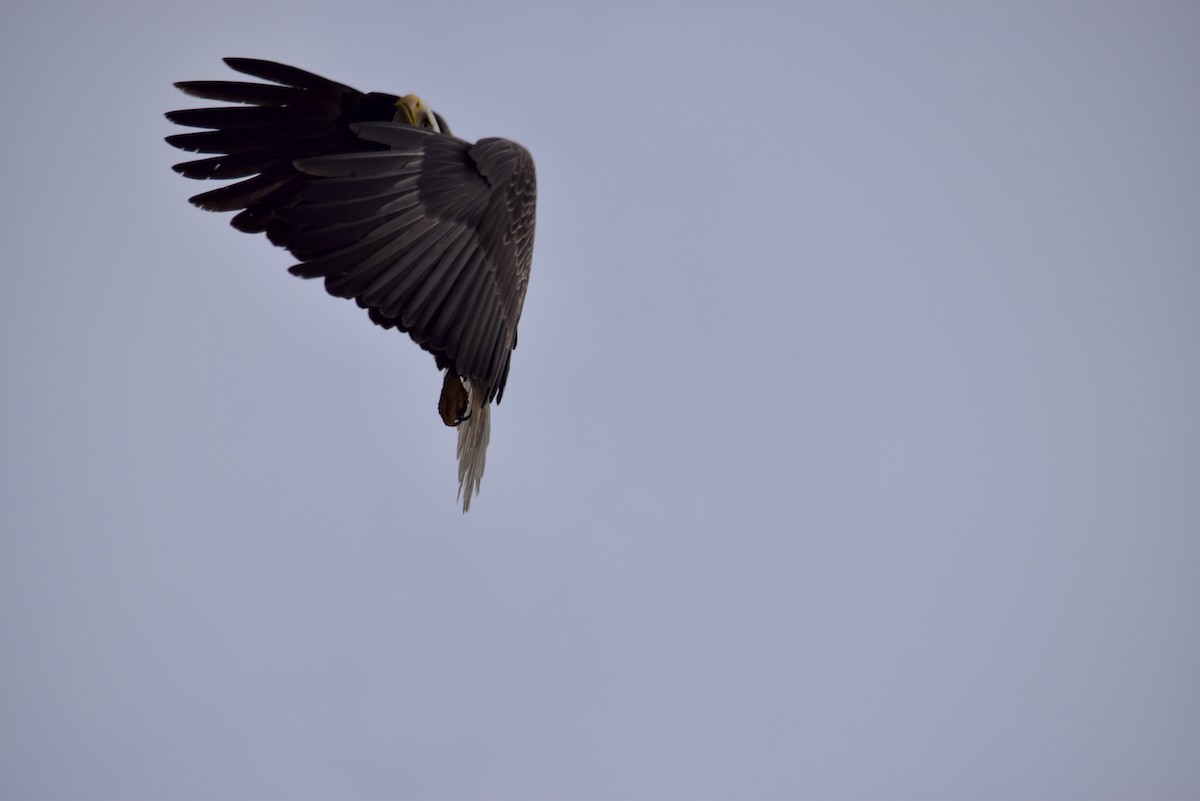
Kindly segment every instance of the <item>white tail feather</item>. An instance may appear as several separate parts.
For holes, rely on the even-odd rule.
[[[457,454],[459,463],[458,470],[460,484],[459,495],[463,502],[463,513],[468,511],[473,494],[478,494],[486,462],[486,452],[490,438],[490,418],[491,404],[486,399],[486,394],[474,387],[470,379],[464,379],[469,395],[469,417],[458,426]]]

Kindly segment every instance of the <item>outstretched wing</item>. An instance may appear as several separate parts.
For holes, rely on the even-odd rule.
[[[332,155],[296,161],[297,168],[311,178],[288,205],[275,211],[280,223],[275,234],[301,262],[291,272],[304,277],[323,277],[331,295],[356,299],[378,325],[400,328],[459,375],[470,378],[489,400],[502,396],[531,268],[536,186],[532,159],[523,147],[504,139],[485,139],[473,145],[454,137],[398,123],[369,123],[350,126],[363,140],[391,147],[386,151]]]
[[[473,145],[450,135],[394,122],[395,95],[367,94],[290,67],[263,61],[226,59],[232,68],[282,85],[229,82],[189,82],[178,85],[186,92],[208,99],[245,103],[249,106],[171,112],[169,120],[212,130],[169,137],[171,145],[216,156],[178,165],[175,170],[192,178],[241,178],[246,180],[192,198],[197,205],[210,210],[241,210],[232,223],[241,231],[266,233],[271,241],[290,250],[300,262],[291,271],[303,277],[322,277],[331,295],[356,299],[376,324],[405,331],[443,366],[468,379],[490,399],[502,397],[530,270],[537,186],[532,159],[523,147],[503,139],[485,139]]]

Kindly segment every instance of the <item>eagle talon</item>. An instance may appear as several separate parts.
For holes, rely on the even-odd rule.
[[[469,406],[469,393],[459,377],[454,373],[453,369],[448,368],[445,374],[442,391],[438,404],[439,414],[447,426],[456,427],[470,417]]]

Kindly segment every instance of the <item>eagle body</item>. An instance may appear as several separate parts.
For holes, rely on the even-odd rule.
[[[182,126],[206,129],[167,137],[169,144],[207,157],[175,165],[176,172],[193,179],[237,179],[232,183],[190,198],[204,210],[237,212],[230,223],[241,232],[262,233],[298,259],[290,271],[302,278],[322,278],[330,295],[354,299],[377,325],[407,333],[445,372],[438,411],[445,424],[458,427],[459,490],[465,512],[480,486],[490,434],[491,403],[502,400],[531,268],[535,224],[536,179],[533,161],[526,148],[506,139],[487,138],[473,144],[452,135],[445,120],[415,96],[366,93],[295,68],[267,61],[229,57],[225,62],[236,71],[270,82],[196,81],[175,84],[190,96],[240,105],[173,111],[166,118]]]

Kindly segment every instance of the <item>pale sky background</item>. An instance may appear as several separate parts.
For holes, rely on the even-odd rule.
[[[0,282],[0,798],[29,799],[1200,799],[1200,3],[322,3],[5,3],[0,11],[3,270]],[[465,517],[455,499],[454,435],[435,414],[440,381],[431,357],[313,284],[287,275],[288,255],[185,202],[204,185],[175,176],[164,111],[196,105],[172,81],[234,78],[221,56],[279,59],[366,91],[419,92],[467,139],[504,135],[528,146],[539,166],[539,217],[533,274],[507,392],[497,411],[482,493]]]

